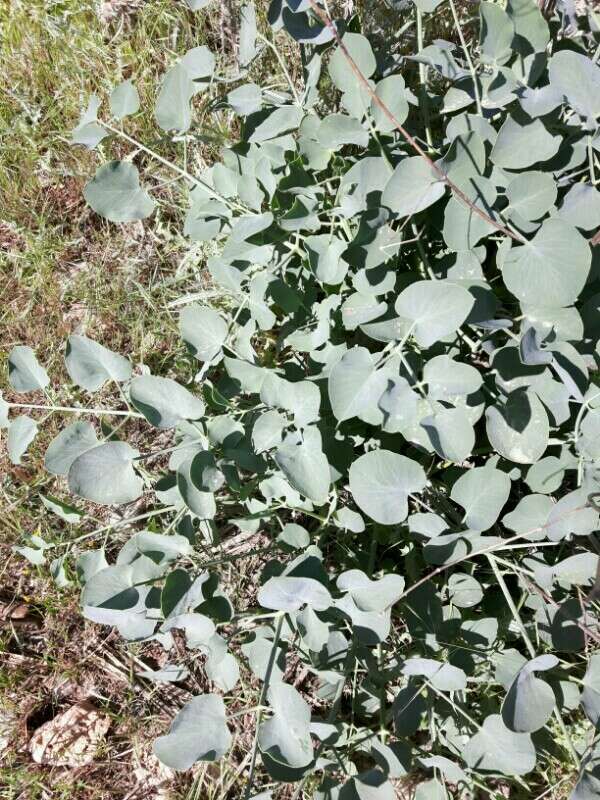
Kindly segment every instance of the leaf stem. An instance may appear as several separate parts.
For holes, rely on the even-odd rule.
[[[242,211],[250,214],[249,210],[239,204],[232,201],[222,195],[209,184],[201,179],[194,176],[187,171],[161,156],[153,150],[147,147],[137,140],[130,136],[120,129],[113,126],[103,121],[102,125],[113,133],[147,154],[182,177],[196,185],[201,187],[211,196],[233,209]]]

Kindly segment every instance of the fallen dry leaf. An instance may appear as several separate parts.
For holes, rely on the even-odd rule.
[[[98,746],[105,736],[110,726],[110,718],[98,710],[88,700],[71,706],[68,710],[58,715],[38,728],[30,739],[29,750],[33,760],[37,763],[54,766],[78,767],[92,763]]]

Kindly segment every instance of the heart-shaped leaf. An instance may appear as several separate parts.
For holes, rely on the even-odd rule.
[[[175,718],[168,734],[160,737],[154,742],[154,752],[162,763],[175,770],[188,770],[196,761],[214,761],[220,759],[228,750],[231,745],[231,735],[227,726],[225,705],[219,696],[212,694],[206,694],[190,699]]]

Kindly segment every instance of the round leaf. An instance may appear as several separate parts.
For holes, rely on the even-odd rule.
[[[379,450],[367,453],[359,457],[351,466],[349,472],[350,490],[358,507],[377,522],[387,525],[397,524],[405,519],[408,513],[407,497],[410,493],[422,491],[426,483],[426,476],[420,464],[406,457],[387,450]]]
[[[129,222],[143,219],[151,215],[155,206],[154,202],[144,189],[140,187],[138,170],[132,163],[119,161],[112,161],[100,167],[97,171],[94,178],[84,187],[84,197],[94,211],[112,222]]]

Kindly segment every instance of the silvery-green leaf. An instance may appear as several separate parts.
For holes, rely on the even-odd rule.
[[[81,521],[84,513],[76,508],[64,502],[57,498],[50,495],[47,496],[40,494],[40,498],[45,508],[58,516],[66,522],[70,524],[75,524]]]
[[[9,427],[9,417],[8,415],[10,406],[3,398],[1,390],[0,392],[0,430]]]
[[[474,304],[474,297],[464,288],[444,281],[420,280],[412,284],[400,293],[395,303],[395,310],[403,318],[410,321],[413,327],[413,335],[420,346],[426,348],[431,346],[436,342],[453,333],[463,324]]]
[[[249,83],[241,86],[230,92],[227,96],[227,100],[229,104],[238,115],[243,116],[247,116],[255,112],[260,110],[262,102],[262,92],[259,86],[254,83]]]
[[[550,83],[561,92],[570,106],[583,117],[588,118],[591,126],[600,112],[600,68],[587,56],[569,49],[564,49],[555,53],[550,60],[549,67]]]
[[[272,577],[261,587],[258,593],[258,601],[261,606],[279,611],[291,612],[300,610],[306,603],[316,611],[323,611],[331,607],[332,601],[330,593],[320,582],[312,578],[286,576]]]
[[[560,136],[553,136],[538,119],[522,124],[513,117],[508,116],[501,127],[490,157],[497,166],[509,169],[524,169],[536,163],[549,160],[558,152],[562,140]]]
[[[202,614],[194,612],[175,614],[167,618],[161,627],[162,632],[166,632],[176,629],[184,630],[187,646],[191,649],[196,649],[207,645],[215,634],[216,630],[215,625],[212,620]]]
[[[65,565],[67,558],[66,554],[52,560],[49,566],[49,571],[52,578],[58,588],[63,588],[72,584],[71,580],[67,577],[67,573],[65,569]]]
[[[190,102],[198,88],[184,64],[180,62],[168,70],[164,76],[155,109],[155,118],[158,125],[165,131],[174,130],[182,133],[188,130],[191,124],[191,109]]]
[[[419,397],[404,378],[399,377],[392,380],[388,380],[386,389],[379,398],[378,405],[383,413],[383,421],[382,428],[385,432],[392,433],[405,430],[409,427],[419,418]]]
[[[507,0],[506,10],[513,24],[517,38],[515,44],[519,51],[524,50],[519,40],[524,40],[527,44],[528,51],[533,50],[534,53],[544,52],[550,37],[548,25],[538,6],[529,0]]]
[[[318,130],[318,141],[324,147],[331,150],[335,150],[346,144],[353,144],[363,148],[368,145],[369,137],[368,133],[356,118],[344,114],[337,113],[330,114],[323,118]]]
[[[216,492],[225,484],[225,477],[217,465],[213,454],[206,450],[201,450],[193,456],[190,466],[190,478],[197,489],[203,492]]]
[[[283,438],[283,431],[289,424],[287,419],[276,410],[271,410],[262,414],[255,423],[252,432],[252,440],[256,453],[259,454],[281,445]]]
[[[399,74],[389,76],[378,82],[375,88],[375,94],[384,104],[400,124],[404,124],[409,112],[409,107],[406,95],[405,79]],[[396,129],[396,126],[375,102],[371,99],[371,115],[378,130],[383,133],[388,133]]]
[[[522,464],[533,464],[542,456],[548,446],[549,434],[549,424],[547,412],[536,394],[530,391],[516,390],[509,395],[504,403],[488,407],[486,411],[486,431],[491,444],[498,453],[509,460]]]
[[[402,674],[409,676],[421,676],[426,677],[431,684],[441,691],[459,691],[466,688],[466,676],[463,670],[449,664],[426,658],[413,657],[406,660],[403,665],[402,670]]]
[[[319,419],[319,411],[321,396],[318,387],[311,381],[303,380],[292,382],[281,378],[272,371],[266,371],[260,386],[260,399],[268,406],[280,408],[293,414],[295,423],[299,426],[303,427]]]
[[[253,2],[250,2],[241,7],[240,16],[239,51],[238,55],[240,66],[245,67],[253,60],[256,54],[256,39],[257,35],[256,10]]]
[[[204,8],[210,4],[213,0],[186,0],[187,4],[191,10],[196,11]]]
[[[211,77],[215,68],[215,57],[212,51],[205,45],[193,48],[186,52],[182,58],[181,63],[188,73],[191,79],[195,81],[205,78]]]
[[[554,655],[542,655],[529,661],[520,669],[505,698],[502,707],[502,718],[506,726],[513,731],[529,733],[537,730],[544,726],[552,714],[556,703],[554,692],[549,684],[535,675],[535,671],[545,671],[551,669],[560,662]]]
[[[396,792],[392,784],[381,770],[377,769],[371,769],[348,779],[339,795],[340,800],[396,800],[397,796]],[[439,0],[418,0],[418,4],[423,4],[428,10],[432,5],[436,6]]]
[[[371,580],[362,570],[352,569],[341,573],[337,580],[337,585],[340,590],[348,592],[359,609],[364,612],[383,611],[388,609],[401,597],[405,583],[401,575],[388,574],[377,580]]]
[[[276,451],[274,457],[275,461],[291,485],[300,493],[320,506],[326,502],[329,492],[331,477],[329,464],[316,437],[305,435],[309,429],[305,429],[304,440],[298,443],[284,442]]]
[[[110,107],[112,116],[119,120],[138,111],[140,107],[140,100],[138,92],[131,80],[126,80],[114,88],[110,96]]]
[[[365,529],[365,524],[361,515],[351,509],[344,507],[335,512],[332,521],[339,527],[354,533],[362,533]]]
[[[505,725],[500,715],[494,714],[486,717],[481,729],[468,741],[464,749],[463,756],[468,766],[474,769],[486,771],[498,772],[505,775],[524,775],[528,773],[536,766],[536,751],[530,736],[526,733],[516,733],[509,730]]]
[[[160,737],[154,742],[154,752],[161,762],[172,769],[187,770],[197,761],[214,761],[220,759],[228,750],[231,744],[231,735],[227,726],[225,706],[222,699],[216,695],[206,694],[192,698],[175,717],[168,734]]]
[[[268,374],[268,370],[240,359],[225,357],[224,360],[225,367],[229,376],[240,384],[242,391],[249,393],[259,393]]]
[[[583,679],[583,689],[581,697],[581,703],[586,715],[593,725],[597,726],[600,719],[600,655],[596,654],[592,654],[589,658],[586,672]]]
[[[420,464],[406,457],[387,450],[377,450],[362,455],[352,463],[349,472],[350,491],[359,508],[377,522],[387,525],[397,524],[405,519],[408,513],[407,496],[414,492],[422,491],[426,483],[426,476]]]
[[[309,23],[309,16],[305,13],[292,13],[290,8],[283,6],[282,16],[286,30],[296,41],[303,44],[318,45],[326,43],[332,40],[334,34],[327,25],[313,24]],[[310,18],[314,21],[314,17]]]
[[[328,392],[333,414],[339,422],[361,415],[366,411],[376,408],[378,401],[386,387],[388,378],[384,372],[375,370],[375,363],[369,351],[362,347],[354,347],[347,351],[332,369],[329,376],[328,385]]]
[[[551,510],[546,523],[546,535],[552,541],[558,541],[572,534],[577,535],[588,535],[598,528],[599,516],[598,511],[589,504],[587,490],[579,488],[561,497]]]
[[[80,455],[72,462],[68,474],[69,490],[75,494],[96,503],[108,505],[129,503],[139,498],[143,491],[143,481],[134,471],[132,461],[139,453],[124,442],[109,442],[91,448]]]
[[[448,596],[450,601],[458,608],[470,608],[478,604],[483,597],[483,590],[481,584],[471,575],[457,572],[452,574],[448,580]]]
[[[306,529],[300,525],[293,523],[286,523],[277,538],[277,541],[295,549],[302,549],[306,547],[310,544],[310,535]]]
[[[511,482],[507,474],[490,466],[468,469],[455,483],[451,491],[451,499],[462,507],[465,513],[463,520],[469,529],[479,531],[488,530],[497,520],[510,494]]]
[[[376,297],[355,292],[348,297],[342,305],[341,309],[344,326],[347,330],[354,330],[358,327],[381,317],[387,309],[387,304],[378,300]],[[403,326],[403,321],[391,320],[382,324],[383,332],[377,329],[373,333],[373,325],[366,331],[368,335],[377,340],[390,340],[383,338],[389,334],[393,340],[400,329],[406,330],[409,325]]]
[[[237,659],[230,653],[225,653],[222,657],[216,658],[209,656],[206,661],[205,668],[207,677],[219,688],[225,692],[229,692],[234,689],[239,679],[239,665]]]
[[[576,183],[565,196],[558,212],[559,217],[574,227],[580,228],[587,231],[594,231],[598,226],[598,220],[600,216],[600,192],[589,184]]]
[[[376,68],[376,62],[370,42],[366,37],[360,34],[348,32],[342,37],[342,42],[353,60],[366,78],[370,78]],[[331,56],[328,66],[330,76],[335,86],[342,92],[351,91],[356,83],[356,78],[350,67],[346,56],[339,46]]]
[[[420,423],[421,427],[425,429],[432,447],[443,459],[459,463],[463,461],[470,456],[475,445],[475,433],[465,409],[461,407],[455,408],[443,408],[431,415],[424,418]]]
[[[31,347],[24,345],[17,345],[11,351],[8,357],[8,367],[9,381],[12,388],[17,392],[22,393],[39,390],[43,388],[49,384],[50,380],[46,371],[38,362],[34,352]]]
[[[180,315],[179,327],[181,336],[197,359],[203,361],[211,361],[218,356],[227,337],[228,331],[228,325],[218,312],[211,308],[194,304],[183,309]]]
[[[87,183],[84,189],[84,196],[87,202],[95,212],[113,222],[129,222],[143,219],[151,215],[155,207],[155,203],[145,190],[140,186],[138,169],[132,163],[120,161],[112,161],[99,167],[93,179]]]
[[[444,239],[450,249],[457,252],[473,250],[482,238],[496,231],[493,224],[479,215],[471,208],[466,206],[464,202],[453,196],[447,204],[444,214],[444,224],[443,233]],[[472,200],[473,204],[493,220],[500,221],[493,209],[496,202],[497,193],[492,181],[480,176],[475,176],[468,179],[470,190],[465,193]]]
[[[515,212],[525,220],[538,220],[553,207],[557,197],[557,186],[552,174],[537,171],[528,171],[517,175],[512,179],[506,188],[506,196],[509,203],[508,212]]]
[[[545,526],[554,504],[551,498],[546,495],[530,494],[523,496],[514,509],[503,517],[502,522],[504,526],[518,534],[526,534],[523,538],[533,541],[545,538]]]
[[[25,415],[21,415],[14,418],[11,422],[8,428],[7,441],[7,446],[9,458],[12,463],[17,465],[21,464],[21,459],[36,436],[38,431],[38,424],[31,418]]]
[[[249,142],[258,143],[265,142],[297,129],[301,123],[304,113],[301,109],[296,106],[282,106],[266,112],[260,112],[256,115],[257,119],[254,119],[254,114],[247,120],[252,123],[251,128],[251,132],[248,139]]]
[[[179,491],[186,505],[198,518],[206,520],[214,518],[216,513],[216,504],[213,492],[204,490],[197,487],[192,474],[195,456],[191,456],[182,462],[177,469],[177,483]]]
[[[382,197],[382,204],[390,209],[396,217],[410,216],[429,207],[444,195],[446,188],[446,184],[424,159],[418,156],[414,156],[402,160],[396,167],[393,174],[386,185]]]
[[[294,769],[303,769],[313,761],[313,748],[310,735],[310,707],[294,687],[283,683],[276,683],[268,688],[268,701],[273,713],[272,717],[260,725],[258,732],[258,744],[268,770],[270,762]]]
[[[577,230],[560,219],[550,219],[544,222],[532,240],[509,251],[501,266],[504,281],[508,289],[522,302],[537,305],[542,299],[545,306],[561,308],[572,304],[577,299],[585,284],[591,264],[591,252],[588,244]],[[569,264],[569,270],[564,268],[565,263]]]
[[[533,327],[529,327],[524,332],[519,343],[519,353],[522,363],[531,366],[536,366],[550,364],[553,359],[553,353],[542,349],[540,345],[540,337],[537,331]]]
[[[514,28],[509,17],[501,7],[491,2],[481,2],[480,7],[480,16],[481,20],[480,33],[480,40],[481,62],[487,65],[501,65],[506,63],[513,54],[512,45],[514,34]]]
[[[82,335],[73,335],[68,338],[65,356],[65,365],[71,379],[74,383],[90,392],[98,391],[108,380],[122,382],[130,379],[132,368],[128,359],[121,355],[113,352],[102,345]]]
[[[98,441],[95,430],[89,422],[78,421],[71,424],[53,439],[46,452],[44,462],[45,467],[49,472],[59,475],[66,475],[72,463],[78,456],[97,445]]]
[[[434,777],[433,779],[419,783],[414,794],[414,800],[446,800],[447,793],[444,784]]]
[[[75,144],[82,144],[93,150],[97,146],[102,139],[109,135],[107,130],[97,122],[97,113],[100,106],[100,99],[95,95],[91,95],[86,108],[82,113],[81,117],[77,126],[72,132],[71,142]]]
[[[449,400],[458,395],[469,395],[476,391],[480,388],[483,379],[481,373],[473,366],[456,360],[447,355],[442,355],[431,358],[425,365],[423,379],[428,385],[428,396],[433,400]]]
[[[76,563],[76,569],[79,582],[83,585],[94,575],[109,566],[106,560],[104,548],[100,548],[102,549],[85,551],[78,556]]]
[[[141,556],[133,564],[110,566],[87,577],[82,594],[81,601],[83,606],[102,608],[121,611],[127,610],[140,611],[147,593],[146,583],[163,575],[164,569],[145,556]]]
[[[310,605],[306,605],[303,609],[296,614],[296,624],[300,635],[303,642],[308,649],[319,653],[327,643],[329,636],[329,626],[319,618]]]
[[[250,634],[250,638],[241,645],[242,652],[248,661],[248,665],[255,677],[264,682],[270,664],[270,681],[271,685],[282,680],[286,665],[285,652],[280,641],[275,647],[272,630],[263,626],[257,628]]]
[[[117,565],[132,563],[141,555],[146,555],[158,564],[169,563],[184,555],[190,555],[194,549],[186,537],[176,534],[167,535],[146,531],[141,531],[134,534],[121,549],[117,558]]]
[[[347,243],[337,237],[333,233],[314,236],[305,237],[304,243],[309,259],[309,263],[319,281],[328,284],[336,285],[342,282],[348,269],[348,263],[341,256],[347,248]]]
[[[133,404],[146,418],[153,426],[163,429],[172,428],[182,420],[191,419],[198,419],[203,416],[205,408],[203,402],[184,387],[172,379],[148,375],[134,377],[130,385],[130,396]]]

